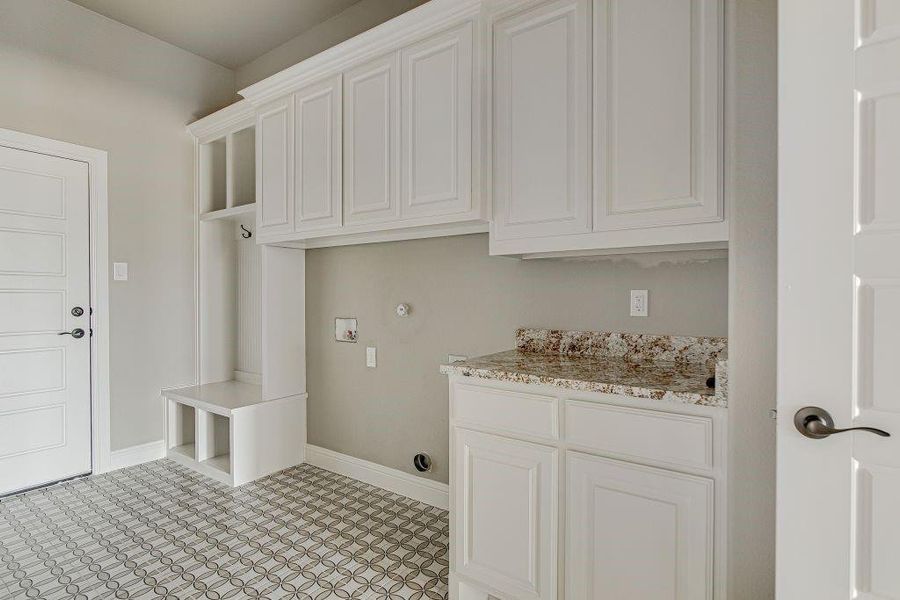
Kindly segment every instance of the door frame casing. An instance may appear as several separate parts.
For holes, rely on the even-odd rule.
[[[108,206],[108,155],[106,151],[16,131],[0,128],[0,146],[87,163],[89,170],[89,185],[90,291],[90,301],[93,312],[90,320],[92,332],[90,338],[91,350],[91,470],[93,475],[109,471],[111,454],[110,444],[109,327],[109,287]]]

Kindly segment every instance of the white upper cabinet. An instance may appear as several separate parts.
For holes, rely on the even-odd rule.
[[[339,74],[322,82],[302,89],[294,95],[294,105],[296,126],[294,130],[295,160],[295,230],[299,232],[340,227],[342,219],[342,80]]]
[[[349,225],[370,222],[380,222],[400,218],[399,160],[400,146],[400,82],[399,51],[388,55],[347,71],[344,76],[345,91],[344,102],[344,185],[343,204],[345,224]]]
[[[594,0],[594,167],[595,227],[598,231],[723,220],[720,184],[718,12],[715,0],[630,0],[626,2]]]
[[[722,189],[722,0],[433,0],[241,91],[258,112],[256,170],[260,242],[294,242],[303,248],[485,231],[491,219],[490,253],[534,256],[626,252],[632,249],[723,248],[728,243],[727,207]]]
[[[513,3],[520,8],[490,15],[493,48],[491,81],[493,100],[491,105],[493,197],[492,254],[586,253],[648,247],[681,247],[685,244],[725,247],[728,235],[722,186],[721,97],[721,0],[555,0],[537,3]]]
[[[257,115],[256,165],[257,207],[257,231],[259,241],[265,241],[266,237],[293,232],[293,114],[294,108],[292,98],[288,96],[271,102],[259,108]]]
[[[404,218],[423,217],[466,212],[472,209],[471,197],[473,50],[472,42],[473,26],[470,21],[461,26],[403,49],[401,57],[402,67],[402,123],[401,214]]]
[[[500,18],[493,23],[493,91],[494,95],[493,166],[494,215],[493,234],[499,240],[586,232],[591,230],[590,141],[589,0],[558,0],[540,4],[535,8]]]

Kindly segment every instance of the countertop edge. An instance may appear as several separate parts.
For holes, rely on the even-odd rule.
[[[727,408],[727,396],[723,394],[705,395],[695,393],[626,385],[602,382],[592,382],[562,378],[542,376],[499,369],[487,369],[461,365],[445,364],[440,366],[440,372],[445,375],[451,375],[489,380],[528,384],[547,385],[569,390],[614,394],[675,403],[722,408]]]

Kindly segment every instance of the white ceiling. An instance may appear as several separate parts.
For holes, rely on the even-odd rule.
[[[253,60],[317,24],[339,13],[360,0],[70,0],[77,4],[229,68],[237,68]]]

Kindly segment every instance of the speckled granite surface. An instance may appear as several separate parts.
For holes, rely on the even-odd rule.
[[[556,330],[549,329],[521,328],[516,331],[516,349],[526,352],[573,355],[619,357],[633,361],[646,360],[697,363],[708,363],[727,357],[727,337],[699,337],[622,333]]]
[[[727,407],[727,340],[723,338],[694,338],[682,336],[656,336],[594,332],[571,332],[554,330],[520,329],[517,333],[517,349],[443,365],[440,371],[445,374],[522,383],[551,385],[574,390],[618,394],[671,402],[721,407]],[[717,376],[715,389],[706,386],[707,378]]]

